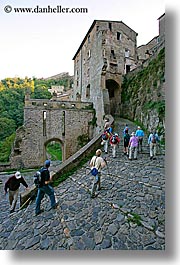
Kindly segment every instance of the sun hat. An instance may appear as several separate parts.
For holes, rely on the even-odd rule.
[[[18,170],[15,174],[16,179],[20,179],[21,178],[21,174]]]

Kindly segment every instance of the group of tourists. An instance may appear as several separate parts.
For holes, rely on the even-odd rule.
[[[126,124],[123,131],[123,149],[124,155],[128,156],[128,160],[133,160],[131,159],[137,160],[137,154],[143,151],[142,147],[143,145],[144,131],[140,128],[142,127],[138,126],[136,132],[129,133],[129,129],[128,124]],[[106,162],[107,161],[102,158],[102,153],[101,149],[98,149],[95,154],[92,158],[90,162],[91,172],[94,172],[94,169],[96,169],[96,173],[91,173],[94,177],[94,179],[91,192],[91,198],[95,198],[97,196],[96,191],[101,189],[101,169],[105,167],[106,166]],[[115,158],[116,156],[116,148],[119,146],[120,140],[118,133],[115,132],[114,133],[108,118],[105,120],[104,131],[102,135],[102,140],[101,145],[104,146],[104,151],[107,155],[109,146],[110,144],[112,151],[112,157]],[[159,141],[159,137],[156,131],[154,130],[150,134],[148,138],[148,143],[150,150],[150,159],[156,159],[156,152],[157,144]]]
[[[50,160],[46,160],[43,167],[39,170],[35,177],[39,176],[37,187],[38,190],[36,200],[35,215],[38,215],[44,211],[41,208],[41,202],[45,194],[48,194],[51,204],[51,208],[57,208],[57,202],[55,198],[54,190],[50,184],[52,180],[49,170],[50,164]],[[129,160],[137,160],[137,154],[143,151],[142,147],[143,143],[144,133],[140,126],[138,126],[136,132],[132,132],[130,135],[128,124],[126,124],[123,131],[123,153],[127,156]],[[24,185],[26,189],[29,189],[28,185],[23,177],[19,171],[18,171],[6,181],[4,188],[5,194],[9,193],[10,213],[14,213],[16,206],[19,192],[20,184]],[[107,165],[106,160],[102,158],[102,153],[101,149],[98,149],[95,154],[92,158],[90,162],[91,171],[94,178],[91,193],[91,198],[96,198],[96,190],[101,190],[101,169]],[[102,135],[102,141],[101,143],[104,147],[104,151],[107,155],[109,146],[110,144],[112,151],[112,157],[115,158],[116,156],[116,152],[120,142],[120,138],[117,132],[113,132],[109,119],[105,119],[104,132]],[[154,130],[150,134],[148,138],[148,143],[150,150],[150,159],[156,159],[157,144],[159,141],[159,137],[156,131]]]
[[[127,123],[125,126],[123,130],[123,137],[122,135],[123,143],[123,149],[124,155],[128,156],[129,160],[133,160],[131,159],[137,160],[137,155],[138,153],[142,153],[143,149],[142,147],[143,145],[143,140],[145,135],[144,132],[140,126],[138,126],[136,131],[131,133]],[[104,147],[104,151],[107,155],[108,151],[108,147],[111,146],[112,152],[112,157],[115,158],[116,156],[116,148],[119,146],[120,140],[118,133],[114,132],[109,122],[109,119],[105,119],[104,131],[102,135],[102,140],[101,145],[105,146]],[[157,133],[154,129],[150,134],[148,138],[148,142],[150,153],[150,159],[156,159],[157,147],[157,143],[160,141]]]

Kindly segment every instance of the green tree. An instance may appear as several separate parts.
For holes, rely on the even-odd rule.
[[[7,137],[11,135],[15,130],[16,126],[15,121],[12,119],[10,119],[2,117],[1,119],[0,117],[0,139],[3,140]]]

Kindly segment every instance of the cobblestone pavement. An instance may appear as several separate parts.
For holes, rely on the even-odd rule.
[[[100,250],[104,249],[123,250],[165,250],[165,158],[163,154],[159,154],[156,160],[150,160],[147,146],[144,146],[143,154],[138,154],[138,160],[131,161],[122,153],[122,141],[117,153],[117,158],[112,158],[110,147],[106,158],[108,162],[108,166],[102,173],[102,189],[98,192],[98,196],[91,200],[90,193],[93,181],[93,177],[89,173],[88,163],[82,168],[72,175],[55,189],[56,196],[59,202],[59,207],[55,210],[50,208],[50,203],[47,197],[43,198],[42,206],[45,211],[39,216],[34,216],[35,201],[32,201],[27,208],[16,212],[10,215],[9,210],[8,200],[3,194],[3,185],[9,175],[0,175],[2,182],[0,186],[1,191],[0,220],[0,249],[13,250]],[[124,126],[125,120],[121,120],[115,126],[117,132],[122,132]],[[32,172],[25,175],[28,184],[32,184]],[[132,132],[135,127],[128,121]],[[147,145],[147,136],[143,143]]]

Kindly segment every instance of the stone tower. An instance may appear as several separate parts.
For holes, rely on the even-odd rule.
[[[102,128],[103,120],[103,116],[107,114],[120,114],[121,90],[122,76],[131,70],[135,67],[137,58],[136,51],[137,44],[136,43],[136,39],[137,33],[134,31],[121,21],[114,21],[94,20],[90,28],[73,58],[74,62],[74,78],[73,99],[78,101],[93,102],[96,113],[98,129]]]

